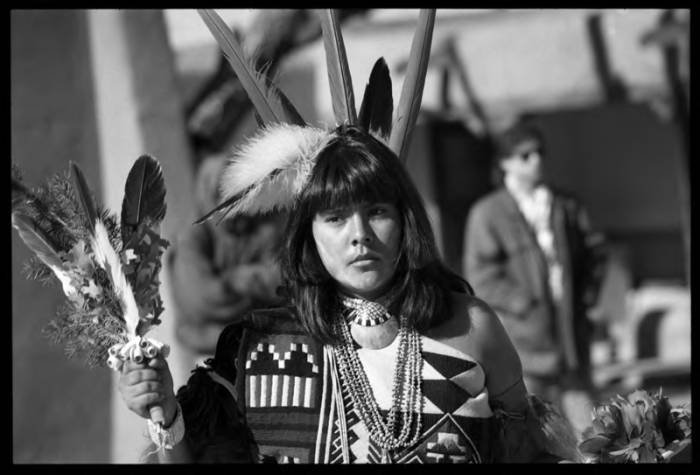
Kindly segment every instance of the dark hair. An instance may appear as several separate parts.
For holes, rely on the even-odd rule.
[[[539,128],[534,124],[530,122],[518,122],[497,136],[494,141],[496,156],[496,161],[500,163],[504,159],[511,155],[516,148],[525,141],[532,140],[536,141],[541,145],[543,142],[543,135]]]
[[[387,202],[395,204],[402,218],[402,238],[393,286],[394,301],[388,305],[393,314],[406,316],[410,324],[420,330],[425,329],[449,316],[449,291],[472,292],[467,282],[451,271],[440,261],[431,226],[419,194],[399,159],[388,147],[360,128],[344,125],[335,130],[336,135],[319,154],[309,180],[300,194],[288,219],[281,259],[283,283],[302,324],[311,335],[326,343],[336,342],[331,326],[331,317],[341,310],[340,301],[334,281],[325,268],[317,252],[312,233],[312,221],[317,211],[343,206],[349,203]]]

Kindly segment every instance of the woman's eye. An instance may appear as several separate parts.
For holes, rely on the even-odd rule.
[[[379,207],[377,207],[370,209],[370,215],[373,216],[377,216],[385,214],[387,212],[386,208],[377,206]]]
[[[329,215],[324,218],[324,220],[325,222],[330,223],[336,223],[340,221],[341,220],[340,216],[334,215]]]

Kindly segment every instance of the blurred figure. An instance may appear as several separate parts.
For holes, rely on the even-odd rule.
[[[590,349],[593,326],[586,312],[596,302],[603,271],[602,236],[593,232],[586,211],[576,200],[544,183],[541,162],[546,157],[542,135],[532,124],[520,122],[495,139],[498,166],[503,174],[503,186],[478,201],[471,210],[467,221],[464,269],[465,275],[479,296],[495,309],[519,352],[523,365],[524,379],[529,391],[561,406],[576,428],[582,431],[590,422],[592,380],[590,372]]]
[[[176,306],[177,336],[182,344],[201,355],[213,355],[219,334],[224,327],[239,320],[251,309],[278,305],[280,300],[276,292],[280,282],[279,268],[276,259],[284,217],[279,215],[254,216],[239,216],[227,219],[218,224],[215,220],[183,229],[169,257],[169,271],[172,284],[174,302]],[[204,160],[197,171],[196,195],[198,211],[203,214],[218,203],[218,181],[226,160],[219,156],[213,156]]]

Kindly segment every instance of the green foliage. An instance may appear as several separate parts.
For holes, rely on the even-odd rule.
[[[151,223],[147,220],[138,225],[135,231],[124,246],[125,251],[122,256],[125,274],[134,292],[135,298],[140,311],[140,320],[138,333],[143,334],[152,326],[160,323],[159,316],[163,310],[162,301],[159,294],[159,276],[162,256],[169,244],[167,240],[163,239],[151,229]]]
[[[123,321],[104,309],[88,310],[81,308],[77,308],[72,305],[65,304],[58,308],[56,317],[43,329],[43,333],[52,341],[57,344],[63,344],[65,353],[68,358],[80,358],[87,366],[92,368],[106,365],[109,347],[118,343],[123,343],[127,341],[126,329]]]

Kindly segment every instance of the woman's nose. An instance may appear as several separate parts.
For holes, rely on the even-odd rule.
[[[354,246],[361,244],[368,244],[371,240],[371,231],[365,217],[358,213],[356,213],[352,216],[351,223],[352,228],[351,231],[351,241]]]

